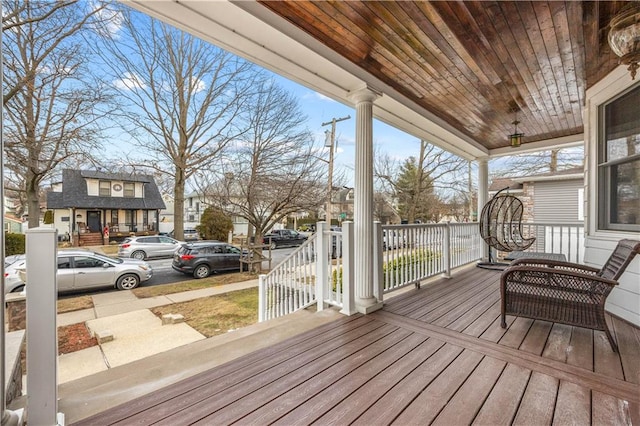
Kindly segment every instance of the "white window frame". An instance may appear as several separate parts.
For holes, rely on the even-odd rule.
[[[599,128],[598,149],[598,196],[601,201],[598,206],[598,228],[606,230],[619,230],[625,232],[636,232],[640,231],[640,224],[629,224],[614,222],[610,215],[611,215],[615,189],[608,188],[614,178],[614,173],[618,166],[627,165],[640,165],[640,153],[621,158],[607,159],[608,146],[606,138],[605,125],[607,124],[605,120],[605,113],[607,106],[613,103],[621,97],[633,91],[640,94],[640,84],[637,84],[604,104],[599,106],[599,119],[598,124]]]
[[[588,191],[585,195],[587,199],[587,214],[585,228],[587,235],[599,237],[614,241],[629,235],[629,232],[625,231],[598,228],[598,208],[600,201],[598,191],[598,158],[600,125],[599,120],[599,107],[613,99],[632,87],[639,82],[631,79],[629,72],[624,66],[619,66],[596,84],[587,90],[584,114],[586,152],[586,175]]]
[[[98,186],[98,195],[102,197],[110,197],[111,195],[111,182],[109,181],[100,180]]]
[[[135,198],[135,194],[136,190],[134,182],[124,182],[123,187],[123,197],[128,198]]]

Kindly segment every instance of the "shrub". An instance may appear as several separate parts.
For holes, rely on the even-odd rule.
[[[44,215],[43,222],[45,224],[50,224],[54,223],[54,212],[51,210],[47,210]]]
[[[436,257],[434,253],[426,249],[412,251],[410,254],[397,257],[391,261],[384,264],[383,267],[383,272],[387,273],[386,272],[390,270],[393,271],[407,267],[407,269],[411,271],[419,264],[428,260],[433,261]]]
[[[25,234],[11,233],[5,233],[5,254],[6,256],[25,253],[26,239]]]
[[[220,209],[213,207],[207,207],[203,213],[201,219],[201,224],[195,227],[201,237],[208,240],[210,239],[223,241],[227,241],[229,231],[233,230],[233,223],[231,218]]]

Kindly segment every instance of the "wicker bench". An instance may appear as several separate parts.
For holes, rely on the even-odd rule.
[[[599,269],[579,264],[554,260],[526,258],[515,260],[501,275],[501,326],[506,329],[506,315],[512,315],[543,320],[599,330],[605,332],[613,350],[617,353],[617,347],[605,320],[605,300],[630,262],[640,251],[640,242],[633,240],[621,240],[603,267]]]

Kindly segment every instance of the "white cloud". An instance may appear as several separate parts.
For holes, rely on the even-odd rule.
[[[192,81],[191,83],[194,88],[194,93],[197,93],[206,90],[206,83],[200,79],[196,79],[198,80],[195,80],[195,84],[193,84],[194,82]]]
[[[314,92],[314,96],[315,95],[317,99],[324,101],[332,102],[336,102],[336,101],[324,95],[317,92]]]
[[[114,81],[114,86],[119,89],[128,89],[126,90],[142,89],[146,88],[145,82],[140,81],[137,76],[133,75],[132,73],[126,72],[121,79]]]
[[[123,18],[122,14],[117,11],[110,9],[108,7],[100,10],[96,13],[96,17],[101,26],[99,29],[103,36],[113,39],[119,39],[119,33],[122,27],[123,22]],[[93,6],[94,8],[98,8],[99,4],[95,3]]]
[[[301,98],[304,100],[317,100],[331,102],[337,102],[332,99],[320,93],[313,91],[306,91],[302,94]]]

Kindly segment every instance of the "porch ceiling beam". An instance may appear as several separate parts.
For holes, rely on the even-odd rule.
[[[584,133],[579,133],[581,134],[572,135],[559,138],[550,139],[527,143],[525,142],[518,148],[505,147],[496,149],[489,150],[489,157],[493,158],[498,157],[532,152],[548,150],[559,148],[576,147],[584,144]]]

